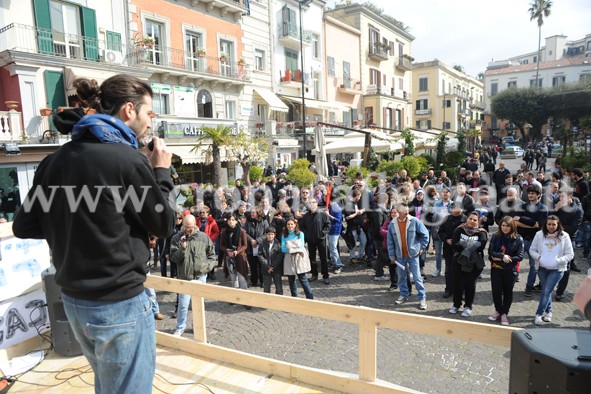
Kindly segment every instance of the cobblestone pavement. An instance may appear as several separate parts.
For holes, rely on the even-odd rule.
[[[357,330],[356,325],[256,308],[247,311],[243,306],[214,301],[205,301],[208,341],[212,344],[306,366],[357,374],[358,365]],[[478,392],[503,393],[508,391],[510,354],[508,348],[393,331],[384,329],[378,331],[378,378],[423,392],[434,393],[459,393]],[[388,292],[389,282],[374,282],[373,269],[361,264],[350,264],[338,275],[331,274],[330,285],[325,285],[320,281],[312,283],[314,295],[319,300],[359,306],[492,324],[487,318],[493,310],[490,282],[490,270],[486,267],[478,283],[472,318],[449,315],[452,299],[443,299],[444,277],[433,278],[430,274],[434,271],[435,257],[429,254],[425,268],[428,309],[420,312],[415,298],[400,306],[394,304],[398,291]],[[565,299],[561,302],[553,302],[553,321],[537,329],[554,328],[589,329],[589,323],[576,308],[571,298],[586,274],[572,272]],[[534,329],[533,319],[539,298],[538,292],[531,299],[523,296],[528,267],[527,260],[522,265],[521,281],[515,286],[513,303],[509,317],[512,327]],[[176,320],[169,317],[174,310],[175,295],[170,293],[158,293],[161,312],[168,316],[157,323],[158,329],[170,333],[174,331]],[[216,280],[208,283],[230,286],[219,271]],[[184,336],[192,337],[192,326],[190,320]],[[581,262],[581,252],[577,251],[579,266],[586,269],[588,264]],[[289,295],[287,281],[283,280],[284,292]],[[263,291],[259,287],[250,291]]]
[[[214,301],[205,301],[208,341],[212,344],[306,366],[357,374],[358,367],[357,330],[356,325],[256,308],[247,311],[243,306]],[[426,393],[504,393],[508,392],[510,353],[508,348],[381,329],[378,333],[378,378]],[[420,311],[414,293],[409,302],[399,306],[394,303],[400,292],[388,292],[389,282],[374,281],[374,270],[363,264],[348,264],[340,275],[331,274],[330,285],[324,285],[322,281],[312,282],[313,293],[318,300],[359,306],[492,324],[487,318],[494,310],[490,282],[490,269],[486,267],[478,283],[472,318],[450,315],[451,299],[443,299],[444,277],[431,277],[435,267],[434,255],[428,255],[425,269],[428,310]],[[572,272],[565,299],[561,302],[553,302],[553,321],[537,328],[533,323],[540,293],[535,293],[530,299],[524,296],[525,282],[529,268],[527,258],[522,263],[521,281],[515,285],[513,303],[509,317],[511,326],[530,329],[560,328],[569,329],[589,329],[589,324],[571,300],[585,276],[588,265],[582,258],[581,251],[577,249],[576,254],[581,273]],[[174,310],[175,295],[170,293],[158,293],[161,311],[168,316],[157,324],[158,329],[170,333],[174,332],[176,320],[169,317]],[[208,283],[224,286],[230,286],[219,269],[217,279]],[[515,172],[522,162],[518,160],[504,160],[511,171]],[[184,337],[192,337],[192,325],[190,320]],[[284,293],[289,294],[287,279],[283,280]],[[345,253],[343,260],[347,263],[348,259]],[[250,291],[263,291],[259,287]]]

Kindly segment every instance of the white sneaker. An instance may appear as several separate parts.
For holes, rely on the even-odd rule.
[[[426,310],[427,308],[427,304],[425,300],[421,300],[423,301],[420,301],[419,309],[422,310]]]
[[[178,337],[182,336],[183,332],[184,334],[184,330],[174,330],[176,331],[172,334],[175,336],[180,336]]]
[[[534,322],[535,325],[542,325],[543,323],[542,316],[540,315],[536,315]]]
[[[389,281],[390,279],[390,278],[384,275],[382,276],[376,276],[374,277],[374,281]]]
[[[408,298],[401,295],[402,296],[399,296],[397,300],[396,299],[395,304],[399,305],[404,303],[406,302]]]
[[[551,322],[552,320],[552,314],[551,312],[546,314],[542,317],[542,320],[545,322]]]
[[[441,271],[440,270],[436,270],[432,275],[434,277],[439,277],[441,275]]]
[[[459,309],[454,306],[451,306],[453,307],[449,309],[449,313],[452,314],[457,314],[458,310]]]
[[[463,317],[470,317],[472,315],[472,311],[471,308],[469,308],[465,307],[461,315]]]

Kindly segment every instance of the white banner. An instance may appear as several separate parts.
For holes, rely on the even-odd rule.
[[[0,349],[4,349],[38,335],[38,331],[42,333],[50,330],[50,322],[47,307],[41,305],[47,304],[43,288],[35,291],[6,300],[0,304]]]

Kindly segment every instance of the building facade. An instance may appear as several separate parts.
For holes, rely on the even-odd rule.
[[[436,59],[432,61],[413,63],[413,80],[412,84],[413,112],[412,120],[413,127],[420,130],[437,129],[454,132],[471,129],[480,129],[484,116],[484,87],[483,82],[451,67]]]
[[[493,97],[504,90],[512,87],[519,88],[533,87],[548,88],[557,87],[571,83],[576,83],[582,80],[591,80],[591,34],[587,34],[584,38],[572,41],[568,41],[566,36],[558,35],[545,38],[545,44],[541,49],[539,68],[536,81],[536,74],[538,51],[532,52],[512,57],[508,59],[489,63],[484,75],[486,120],[486,126],[483,134],[504,136],[512,132],[510,124],[491,113],[491,102]]]

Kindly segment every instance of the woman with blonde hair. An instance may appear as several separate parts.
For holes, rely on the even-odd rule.
[[[491,263],[491,281],[492,293],[495,310],[488,318],[491,321],[496,321],[500,319],[502,325],[509,325],[508,316],[512,301],[513,295],[513,289],[517,275],[517,265],[523,259],[524,247],[524,243],[523,239],[516,231],[516,224],[512,217],[506,216],[501,219],[499,225],[499,229],[491,238],[488,251],[489,260]]]

